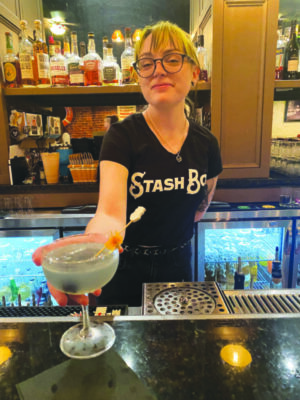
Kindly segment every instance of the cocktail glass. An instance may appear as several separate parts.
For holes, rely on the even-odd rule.
[[[45,275],[47,279],[53,286],[59,290],[69,294],[82,294],[89,293],[101,288],[111,280],[117,270],[119,258],[119,252],[117,249],[112,251],[106,248],[97,256],[98,251],[104,244],[95,243],[78,243],[74,244],[69,244],[51,251],[44,256],[42,264]],[[106,351],[114,344],[115,338],[115,334],[113,329],[109,324],[97,321],[95,318],[92,322],[89,317],[88,306],[82,306],[82,322],[68,329],[63,335],[60,342],[60,347],[63,353],[71,358],[82,359],[86,359],[98,356]]]

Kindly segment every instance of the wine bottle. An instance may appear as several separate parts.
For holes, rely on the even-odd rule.
[[[277,43],[276,54],[275,73],[275,79],[278,80],[279,80],[283,79],[283,64],[285,45],[284,36],[282,35],[280,31],[277,32],[278,38]]]
[[[241,261],[241,257],[238,257],[238,264],[237,269],[235,273],[234,280],[234,288],[235,290],[240,289],[244,289],[245,276],[242,271]]]
[[[279,259],[279,250],[278,246],[276,246],[275,253],[275,258],[273,262],[272,263],[272,274],[271,278],[270,287],[272,289],[281,289],[282,287],[282,280],[281,263]]]
[[[291,27],[290,38],[287,44],[285,49],[284,72],[284,79],[289,80],[293,80],[298,78],[299,51],[299,47],[296,35],[296,21],[292,21]]]

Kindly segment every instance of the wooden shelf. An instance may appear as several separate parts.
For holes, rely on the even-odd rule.
[[[275,89],[278,88],[300,88],[300,80],[275,80]]]
[[[116,94],[137,93],[141,93],[140,86],[138,85],[126,85],[122,86],[110,86],[88,87],[63,87],[31,88],[4,88],[3,91],[5,96],[46,96],[69,95],[97,95],[106,94],[111,95]],[[191,90],[204,91],[209,91],[211,88],[211,82],[201,82],[196,83],[198,84]]]

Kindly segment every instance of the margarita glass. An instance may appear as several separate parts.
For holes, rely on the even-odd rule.
[[[69,294],[82,294],[89,293],[101,288],[111,280],[117,270],[119,258],[119,249],[110,250],[105,247],[99,253],[99,249],[104,246],[104,243],[88,243],[86,242],[69,244],[55,249],[46,254],[43,258],[42,264],[45,275],[47,279],[56,289]],[[115,338],[115,334],[113,328],[108,324],[89,319],[88,305],[82,307],[82,313],[83,321],[67,330],[63,335],[60,342],[60,347],[63,353],[71,358],[84,359],[95,357],[105,352],[114,344]]]

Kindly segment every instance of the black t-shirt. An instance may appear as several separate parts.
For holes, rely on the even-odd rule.
[[[141,245],[170,247],[179,245],[190,239],[193,234],[193,225],[195,213],[199,205],[205,197],[207,189],[206,180],[217,176],[222,170],[222,166],[219,148],[217,141],[210,131],[191,121],[187,137],[180,152],[183,161],[178,162],[175,155],[165,149],[148,126],[142,113],[138,113],[129,116],[120,123],[113,124],[104,137],[99,160],[108,160],[116,162],[126,167],[129,171],[128,184],[127,211],[127,222],[131,213],[139,206],[145,207],[146,211],[141,220],[130,225],[127,230],[124,243],[134,246]]]

